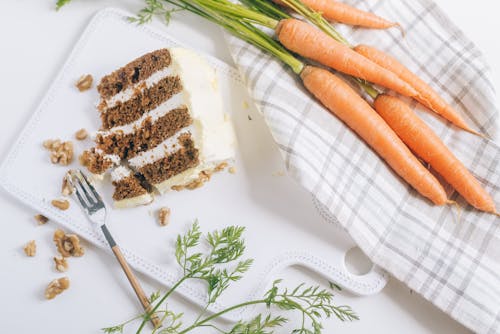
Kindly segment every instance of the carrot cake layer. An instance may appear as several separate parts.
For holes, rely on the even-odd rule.
[[[111,174],[112,183],[115,188],[113,195],[114,205],[119,208],[141,205],[150,203],[153,199],[152,195],[148,191],[141,183],[139,178],[129,169],[123,166],[118,166]]]
[[[143,175],[147,182],[152,185],[159,184],[170,178],[198,165],[199,163],[199,151],[197,149],[190,133],[182,133],[178,139],[178,145],[172,145],[176,150],[171,153],[167,153],[161,158],[156,160],[152,152],[151,162],[149,162],[147,157],[142,165],[138,164],[135,169],[142,175]]]
[[[127,133],[123,131],[115,131],[108,134],[98,134],[96,139],[97,147],[107,154],[117,155],[122,159],[129,159],[134,157],[139,153],[154,148],[183,128],[188,126],[192,123],[192,119],[186,106],[172,110],[155,120],[150,116],[145,119],[138,128],[136,128],[133,132]]]
[[[102,78],[97,88],[99,93],[103,99],[106,99],[125,90],[132,85],[149,77],[155,72],[169,66],[171,62],[170,52],[166,49],[161,49],[149,53],[142,56],[110,74]]]
[[[112,107],[101,111],[101,115],[102,125],[103,129],[109,129],[116,126],[124,125],[137,120],[145,113],[154,109],[167,100],[182,90],[181,79],[177,76],[167,76],[152,86],[139,91],[135,92],[130,99],[123,101],[119,101]]]

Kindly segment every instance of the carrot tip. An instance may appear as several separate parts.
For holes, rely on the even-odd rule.
[[[406,32],[405,30],[400,23],[394,23],[393,27],[395,27],[399,29],[401,33],[403,39],[407,38],[406,37]]]
[[[466,131],[477,136],[487,140],[491,140],[492,139],[487,136],[471,129],[467,128],[468,129],[463,129]]]

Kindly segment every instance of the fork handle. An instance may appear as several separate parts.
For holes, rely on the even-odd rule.
[[[114,254],[121,266],[135,292],[145,311],[148,312],[151,310],[151,305],[147,297],[138,280],[125,259],[122,252],[120,248],[116,243],[106,226],[107,225],[102,225],[101,228]],[[152,314],[150,319],[155,329],[161,327],[161,321],[157,314]]]

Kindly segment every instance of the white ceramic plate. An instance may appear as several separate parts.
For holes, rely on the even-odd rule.
[[[348,236],[315,206],[311,196],[286,176],[279,152],[262,118],[251,104],[244,85],[235,69],[207,55],[207,60],[216,68],[227,109],[234,121],[239,146],[235,176],[227,173],[217,175],[203,188],[193,191],[173,192],[160,197],[150,206],[121,210],[110,209],[108,225],[124,252],[130,264],[137,270],[170,287],[181,274],[173,256],[173,242],[176,235],[185,231],[195,219],[199,219],[203,232],[230,225],[246,226],[247,256],[256,259],[253,267],[236,289],[230,289],[212,309],[217,310],[225,305],[262,293],[271,279],[287,266],[298,265],[306,267],[356,294],[367,295],[379,292],[386,285],[387,277],[381,270],[374,268],[364,276],[353,275],[345,269],[344,254],[355,245]],[[98,247],[108,248],[100,232],[92,227],[76,203],[72,201],[69,211],[61,211],[51,206],[50,201],[60,196],[61,179],[68,168],[50,164],[48,152],[42,148],[42,141],[51,138],[71,139],[76,130],[83,128],[93,131],[99,127],[98,115],[94,107],[98,97],[95,89],[81,94],[73,85],[81,74],[91,73],[97,81],[104,75],[142,54],[159,48],[180,45],[166,34],[148,27],[129,24],[125,18],[130,14],[114,9],[104,9],[94,17],[76,45],[61,71],[4,162],[0,171],[0,183],[9,193],[39,212],[58,222],[64,229],[73,231]],[[204,304],[205,288],[201,283],[191,282],[181,286],[180,293],[197,304]],[[161,228],[153,214],[162,205],[172,209],[171,225]],[[107,182],[98,187],[109,204],[113,188]],[[88,142],[75,142],[76,155],[92,145]],[[69,168],[79,167],[75,161]],[[241,315],[232,313],[231,318]]]

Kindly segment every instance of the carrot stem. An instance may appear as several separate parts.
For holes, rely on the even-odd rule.
[[[232,34],[270,53],[275,56],[290,67],[295,74],[301,74],[305,64],[296,58],[281,45],[266,34],[249,23],[242,21],[244,13],[252,10],[237,4],[226,5],[224,9],[219,11],[220,7],[215,5],[222,2],[219,0],[164,0],[175,6],[182,8],[221,26],[227,30]],[[263,26],[266,21],[270,26],[274,21],[276,26],[278,22],[262,14],[260,19],[256,14],[250,19],[246,17],[247,20],[259,20]],[[231,4],[224,0],[224,4]]]

